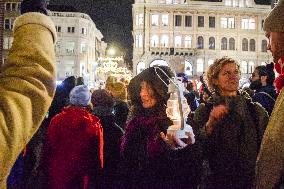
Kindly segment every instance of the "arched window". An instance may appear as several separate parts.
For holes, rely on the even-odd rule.
[[[182,39],[181,41],[181,36],[176,36],[175,39],[175,47],[181,47],[181,43]]]
[[[153,60],[155,61],[151,62],[150,67],[152,67],[156,65],[165,66],[169,66],[167,62],[165,60],[159,59],[157,60]]]
[[[151,39],[151,47],[158,47],[159,39],[158,35],[153,35]]]
[[[261,52],[267,52],[267,40],[262,40],[261,47]]]
[[[203,49],[204,47],[204,40],[202,36],[199,36],[197,40],[197,49]]]
[[[191,62],[186,60],[185,62],[185,66],[184,69],[185,67],[184,73],[189,76],[192,76],[193,74],[193,67]]]
[[[209,49],[210,49],[214,50],[215,48],[215,38],[214,37],[210,37],[209,40]]]
[[[136,69],[137,73],[138,74],[144,70],[145,68],[145,63],[143,62],[139,62],[137,65]]]
[[[250,39],[250,51],[254,51],[253,52],[255,51],[255,40],[254,39]]]
[[[234,38],[230,38],[229,41],[229,50],[235,50],[235,39]]]
[[[192,46],[192,40],[191,36],[186,36],[185,39],[185,48],[191,48]]]
[[[241,64],[241,71],[243,74],[247,74],[248,72],[248,68],[247,70],[248,65],[246,61],[242,61]]]
[[[242,51],[248,51],[248,39],[244,38],[242,41]]]
[[[221,40],[221,50],[227,50],[227,38],[223,37]]]
[[[201,73],[202,72],[204,71],[203,66],[204,62],[203,59],[199,58],[198,60],[197,58],[197,70],[196,71]]]
[[[255,65],[254,62],[250,61],[249,64],[249,70],[248,70],[250,74],[253,73],[254,69],[255,69]]]

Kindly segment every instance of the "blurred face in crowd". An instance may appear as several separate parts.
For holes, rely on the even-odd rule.
[[[155,106],[157,102],[157,101],[155,97],[155,93],[151,85],[144,81],[142,83],[141,81],[140,89],[141,87],[140,92],[140,96],[143,108],[151,108]]]
[[[268,32],[267,31],[266,36],[269,40],[268,39],[268,44],[267,49],[271,51],[273,58],[273,62],[276,64],[281,57],[282,56],[284,56],[284,33],[280,32]]]
[[[240,72],[237,65],[234,63],[227,63],[229,64],[225,64],[221,69],[218,75],[218,77],[214,82],[218,87],[222,96],[234,96],[237,94],[238,86],[239,86]]]
[[[251,76],[250,81],[251,79],[251,83],[249,88],[253,90],[257,90],[261,88],[262,86],[260,79],[259,71],[256,69],[255,69]]]

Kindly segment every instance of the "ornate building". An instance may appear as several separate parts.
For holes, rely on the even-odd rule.
[[[191,77],[200,76],[214,60],[223,56],[228,56],[238,60],[241,66],[242,73],[246,75],[253,72],[255,66],[263,64],[271,60],[271,56],[267,49],[267,40],[262,29],[264,19],[271,9],[271,5],[258,5],[252,0],[224,0],[220,2],[173,0],[135,0],[133,7],[133,35],[134,39],[133,52],[133,69],[134,75],[140,72],[144,69],[155,64],[168,65],[177,72],[184,72]]]

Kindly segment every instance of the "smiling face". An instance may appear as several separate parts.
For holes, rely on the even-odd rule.
[[[238,93],[237,92],[239,86],[240,72],[238,68],[237,64],[233,63],[227,63],[229,64],[225,64],[221,69],[218,75],[218,78],[214,81],[215,85],[219,88],[221,96],[234,96]]]
[[[155,106],[157,102],[156,97],[155,99],[155,94],[154,90],[151,85],[144,81],[142,83],[141,81],[140,88],[140,96],[143,108],[151,108]]]

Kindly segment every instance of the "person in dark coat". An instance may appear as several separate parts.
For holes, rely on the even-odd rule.
[[[252,95],[252,100],[259,103],[265,108],[269,115],[270,116],[272,112],[275,102],[277,95],[274,85],[275,76],[273,63],[271,63],[265,66],[257,66],[252,74],[250,88],[255,91],[253,97]]]
[[[115,182],[117,179],[117,168],[119,164],[120,160],[120,142],[122,135],[123,137],[124,130],[116,124],[114,114],[113,116],[112,109],[114,104],[114,100],[110,93],[104,89],[100,89],[94,91],[92,95],[91,101],[93,105],[93,114],[99,118],[101,122],[103,128],[104,140],[104,166],[102,174],[101,182],[100,183],[99,188],[104,188],[109,189],[113,187]]]
[[[209,162],[209,169],[205,181],[206,188],[211,189],[252,189],[255,177],[255,164],[262,137],[268,122],[268,114],[261,105],[252,102],[248,94],[238,91],[240,72],[239,64],[234,60],[227,57],[215,60],[213,64],[208,68],[207,75],[208,87],[213,92],[211,97],[204,103],[200,104],[195,112],[194,119],[195,124],[193,128],[196,135],[196,140],[202,141],[204,154],[205,163]]]
[[[128,92],[133,108],[132,112],[133,116],[126,128],[126,132],[122,139],[121,150],[121,165],[119,170],[121,175],[121,188],[195,188],[199,182],[201,165],[199,153],[197,144],[187,145],[176,138],[170,138],[164,139],[168,128],[172,123],[166,114],[166,104],[169,97],[167,93],[168,87],[164,82],[168,83],[168,76],[170,79],[173,75],[168,67],[161,66],[159,67],[151,67],[143,71],[131,80],[128,87]]]

